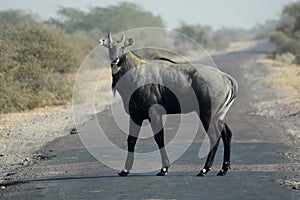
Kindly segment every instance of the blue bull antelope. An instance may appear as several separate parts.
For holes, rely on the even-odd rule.
[[[162,114],[176,114],[193,112],[197,113],[210,140],[210,149],[204,166],[196,176],[205,176],[211,169],[216,152],[221,137],[224,145],[224,152],[222,169],[218,172],[217,176],[225,176],[230,167],[230,156],[232,132],[224,120],[226,114],[233,102],[238,92],[238,85],[235,79],[229,75],[211,66],[198,65],[192,65],[188,63],[177,63],[168,59],[146,60],[140,58],[132,52],[126,50],[127,47],[133,44],[133,38],[126,40],[124,35],[120,41],[113,41],[110,31],[108,33],[108,39],[100,39],[100,45],[108,48],[111,61],[112,81],[112,87],[113,91],[118,91],[123,101],[126,112],[130,115],[129,134],[127,139],[128,151],[124,169],[118,174],[121,176],[127,176],[132,168],[134,159],[134,151],[141,126],[144,120],[149,120],[154,134],[154,138],[160,150],[162,167],[157,176],[163,176],[167,174],[170,166],[170,162],[165,148],[164,137],[164,132],[162,118]],[[197,105],[185,106],[185,108],[180,107],[178,96],[185,97],[189,97],[190,93],[195,95]],[[167,83],[171,85],[173,89],[157,83]],[[127,91],[135,89],[132,95]],[[156,81],[150,84],[149,80]],[[117,83],[122,79],[122,84]],[[142,85],[139,83],[147,83]]]

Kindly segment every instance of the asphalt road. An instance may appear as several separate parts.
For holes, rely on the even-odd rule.
[[[8,182],[5,189],[0,191],[0,199],[273,199],[300,199],[300,193],[288,187],[278,184],[277,180],[294,175],[284,168],[288,160],[284,157],[283,153],[291,148],[287,142],[286,130],[274,119],[251,114],[252,109],[253,97],[259,94],[263,88],[253,87],[253,81],[246,78],[249,74],[264,73],[256,63],[257,58],[272,50],[272,45],[262,42],[254,47],[243,51],[215,56],[214,60],[221,69],[235,77],[239,83],[240,89],[239,96],[227,116],[227,121],[233,131],[232,158],[232,168],[226,177],[217,177],[216,174],[221,164],[223,151],[221,145],[216,155],[215,164],[216,168],[205,177],[195,177],[206,160],[198,158],[199,144],[195,143],[186,151],[182,157],[172,164],[169,174],[165,177],[155,177],[156,172],[150,172],[139,174],[131,174],[127,177],[118,177],[116,170],[106,167],[89,154],[82,144],[78,135],[70,135],[56,140],[48,144],[43,150],[44,154],[48,159],[27,167],[18,169]],[[110,112],[98,113],[98,120],[102,120],[108,130],[112,132],[110,139],[120,146],[126,147],[125,135],[121,133],[113,122]],[[141,141],[142,147],[155,148],[154,141]],[[176,126],[177,119],[175,117],[168,122],[168,127]],[[194,123],[193,118],[188,123]]]

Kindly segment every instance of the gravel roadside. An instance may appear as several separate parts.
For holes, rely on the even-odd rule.
[[[72,106],[60,106],[58,107],[48,107],[36,109],[30,112],[20,113],[4,114],[0,115],[0,147],[1,145],[0,154],[0,181],[3,180],[6,175],[14,169],[23,166],[25,166],[34,162],[35,158],[42,158],[38,151],[47,143],[56,138],[70,134],[70,131],[74,126],[72,110]]]

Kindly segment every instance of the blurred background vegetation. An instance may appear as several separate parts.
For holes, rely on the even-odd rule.
[[[284,57],[288,62],[300,64],[300,1],[288,5],[283,9],[282,13],[281,18],[277,25],[275,29],[270,35],[270,41],[276,44],[277,45],[277,49],[274,53],[274,57]]]
[[[20,10],[0,11],[0,97],[0,113],[17,112],[44,106],[59,105],[69,103],[72,97],[72,87],[76,71],[87,54],[97,45],[99,38],[104,36],[109,28],[114,34],[128,29],[140,27],[165,27],[165,23],[160,16],[156,16],[135,4],[123,2],[117,5],[106,7],[97,7],[84,11],[72,8],[60,7],[57,12],[57,17],[43,21],[36,15]],[[278,48],[274,53],[273,58],[287,54],[289,62],[300,63],[300,1],[288,5],[283,9],[280,21],[273,20],[256,26],[249,30],[232,28],[222,28],[214,31],[210,26],[199,24],[189,24],[182,22],[176,30],[186,34],[194,39],[206,48],[221,51],[225,49],[233,42],[249,40],[268,39],[276,44]],[[173,45],[184,46],[185,41],[178,41]]]

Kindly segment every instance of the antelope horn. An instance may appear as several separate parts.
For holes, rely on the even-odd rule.
[[[121,39],[121,43],[123,43],[124,45],[125,39],[125,35],[123,35]]]
[[[111,33],[108,29],[108,42],[111,43],[113,42],[111,34]]]

